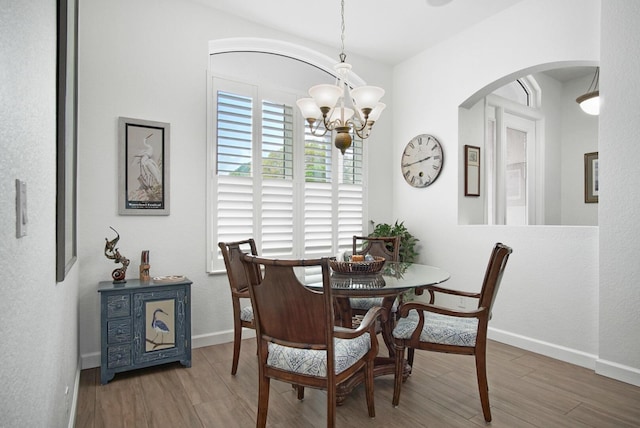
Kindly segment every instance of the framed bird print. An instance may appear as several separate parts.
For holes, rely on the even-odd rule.
[[[121,117],[118,122],[119,154],[119,196],[118,209],[120,215],[169,215],[169,202],[170,176],[169,172],[170,146],[170,127],[168,123]]]

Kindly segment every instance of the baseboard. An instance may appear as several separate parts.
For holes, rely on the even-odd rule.
[[[192,348],[196,348],[215,345],[232,342],[233,340],[233,329],[219,332],[196,336],[192,336]],[[101,363],[101,357],[100,352],[95,352],[93,353],[83,354],[81,357],[81,368],[86,369],[100,367]],[[243,329],[242,339],[246,339],[255,337],[255,330],[249,329]]]
[[[81,356],[81,367],[83,370],[93,368],[100,367],[101,363],[101,357],[100,352],[93,352],[95,353],[83,354]]]
[[[73,428],[75,427],[77,408],[77,403],[79,392],[79,387],[81,372],[81,359],[78,359],[75,376],[74,383],[74,387],[72,393],[73,393],[71,405],[69,411],[69,415],[68,428]]]
[[[196,336],[192,336],[192,347],[197,348],[215,345],[232,342],[233,340],[233,330],[227,330],[219,332]],[[246,339],[255,337],[255,330],[249,329],[244,328],[242,334],[242,339]]]
[[[553,344],[489,327],[487,335],[489,339],[566,362],[593,370],[600,375],[614,379],[640,387],[640,370],[598,358],[596,355]],[[76,376],[69,428],[74,426],[80,375],[80,370],[100,366],[100,352],[81,355]],[[192,347],[197,348],[233,342],[233,330],[195,336],[192,336]],[[255,330],[249,329],[243,329],[242,338],[246,339],[255,337]]]
[[[489,327],[486,336],[490,339],[513,346],[556,359],[593,370],[595,370],[596,366],[597,355],[592,354],[538,340]]]
[[[601,359],[596,360],[595,372],[600,375],[604,376],[640,387],[640,370],[632,367]]]
[[[636,368],[598,358],[598,356],[591,354],[537,340],[492,328],[488,328],[488,338],[500,342],[566,362],[593,370],[597,374],[636,386],[640,387],[640,370]]]

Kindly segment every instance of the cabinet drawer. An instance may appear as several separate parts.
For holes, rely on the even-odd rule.
[[[129,293],[124,295],[113,295],[107,296],[107,318],[112,318],[128,316],[130,315],[130,310],[131,306],[130,301],[130,297]]]
[[[125,344],[123,345],[109,346],[107,352],[107,368],[113,368],[130,366],[132,362],[131,355],[131,344]]]
[[[124,319],[108,321],[107,326],[107,344],[114,344],[126,342],[130,342],[132,337],[132,325],[130,317],[129,319]]]

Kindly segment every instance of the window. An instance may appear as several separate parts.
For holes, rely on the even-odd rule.
[[[311,135],[295,106],[296,95],[268,87],[236,82],[217,77],[213,79],[212,102],[212,136],[210,144],[211,167],[207,218],[210,226],[208,241],[208,270],[213,271],[223,269],[224,265],[216,242],[254,238],[260,254],[269,257],[316,257],[329,256],[351,248],[352,236],[362,234],[364,223],[363,170],[364,162],[362,141],[357,138],[344,156],[333,148],[333,137],[330,132],[321,137]]]

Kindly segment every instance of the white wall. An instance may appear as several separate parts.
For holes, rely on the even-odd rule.
[[[544,225],[573,225],[573,223],[561,223],[562,203],[561,195],[566,183],[562,181],[565,163],[562,157],[562,149],[565,145],[562,136],[562,127],[565,119],[561,113],[561,101],[563,97],[562,84],[556,80],[538,72],[534,77],[539,85],[542,93],[541,107],[544,118],[544,134],[540,137],[544,139],[544,201]],[[582,186],[570,190],[581,194]],[[592,138],[597,141],[597,132]],[[574,108],[578,106],[574,101]]]
[[[640,294],[640,238],[638,230],[638,207],[640,203],[640,189],[637,185],[640,175],[637,158],[640,130],[640,108],[637,101],[640,96],[640,81],[632,76],[640,76],[640,33],[637,26],[640,21],[640,2],[633,0],[608,0],[602,2],[602,23],[601,90],[603,102],[600,118],[600,177],[602,192],[599,205],[600,241],[599,311],[600,315],[599,330],[600,353],[597,368],[598,372],[612,377],[625,378],[632,369],[636,385],[640,385],[640,324],[639,320]]]
[[[29,0],[4,0],[0,9],[0,115],[0,269],[2,275],[0,290],[0,337],[2,341],[0,356],[0,427],[66,427],[69,423],[75,386],[78,379],[78,337],[77,316],[78,264],[74,265],[65,281],[56,284],[55,256],[56,202],[56,2]],[[15,178],[27,182],[27,236],[16,239]]]
[[[458,172],[451,161],[436,184],[426,189],[414,189],[404,184],[397,168],[394,179],[394,206],[409,228],[416,231],[424,246],[421,259],[451,270],[452,278],[446,285],[474,289],[479,287],[487,256],[494,242],[501,241],[514,247],[496,305],[489,335],[496,339],[591,368],[598,372],[640,386],[640,326],[637,309],[640,304],[639,267],[640,247],[637,230],[637,209],[640,193],[637,183],[640,173],[635,161],[640,124],[637,99],[640,94],[639,81],[628,78],[640,72],[640,35],[636,25],[640,16],[640,3],[632,0],[602,1],[602,28],[600,24],[600,0],[526,0],[456,37],[394,68],[394,91],[396,106],[394,117],[395,158],[399,157],[403,144],[416,134],[428,131],[440,137],[449,159],[458,159],[457,106],[471,94],[502,76],[538,64],[560,61],[600,61],[602,73],[601,85],[604,101],[600,122],[600,179],[604,193],[598,206],[600,227],[575,226],[501,227],[455,225]],[[600,27],[602,31],[602,59],[600,55]]]
[[[562,167],[561,189],[562,217],[561,224],[584,225],[598,225],[598,204],[584,202],[584,154],[598,151],[598,117],[586,114],[580,108],[576,108],[577,104],[574,100],[579,96],[584,94],[591,83],[594,75],[590,75],[567,82],[561,87],[563,92],[561,112],[562,120],[561,149]]]
[[[544,174],[543,202],[544,217],[535,220],[540,224],[553,225],[597,225],[597,204],[585,204],[584,199],[584,153],[598,152],[598,117],[586,114],[578,107],[574,99],[586,91],[593,78],[593,74],[564,82],[559,81],[544,73],[535,73],[533,77],[538,85],[542,95],[541,104],[538,108],[541,117],[539,129],[545,131],[536,137],[543,148],[538,171]],[[486,224],[487,175],[488,157],[485,142],[485,109],[490,111],[494,108],[486,103],[486,98],[481,98],[471,107],[459,107],[459,185],[458,206],[459,224]],[[477,145],[481,148],[482,167],[481,188],[480,197],[464,197],[464,148],[466,144]],[[547,68],[556,68],[569,67],[569,64],[561,65],[556,63],[543,65]],[[482,88],[480,92],[488,92]],[[501,95],[498,90],[495,94]]]
[[[599,242],[604,230],[614,230],[616,239],[633,223],[618,210],[610,208],[608,214],[619,222],[606,228],[553,226],[519,227],[457,226],[458,158],[458,107],[469,95],[499,78],[538,64],[569,61],[600,61],[600,0],[527,0],[394,68],[392,87],[389,83],[390,70],[361,58],[349,58],[362,78],[387,88],[390,106],[370,143],[374,174],[370,174],[370,189],[384,198],[371,198],[370,216],[378,221],[402,220],[420,240],[422,260],[451,270],[450,286],[478,289],[492,243],[502,241],[515,247],[492,321],[492,337],[529,349],[589,367],[596,367],[603,333],[608,339],[607,361],[623,364],[616,376],[628,381],[638,364],[621,337],[611,333],[629,320],[611,309],[624,297],[637,304],[633,293],[617,284],[631,284],[634,277],[621,279],[619,272],[636,272],[630,256],[621,264],[610,237],[606,259],[616,270],[607,269],[606,302],[599,303],[600,285]],[[205,82],[208,40],[232,37],[264,37],[294,42],[333,56],[333,49],[311,44],[209,9],[195,3],[147,0],[133,3],[121,0],[106,3],[94,0],[83,3],[81,18],[80,101],[80,256],[82,281],[80,295],[81,351],[87,365],[97,365],[99,348],[97,281],[108,279],[112,266],[101,253],[111,225],[121,232],[120,250],[132,260],[131,275],[135,275],[139,251],[150,249],[153,275],[183,273],[193,278],[193,331],[197,345],[230,339],[231,317],[225,277],[204,275],[204,157],[206,140]],[[169,217],[124,217],[116,215],[117,175],[116,151],[117,146],[116,123],[118,115],[170,122],[172,126],[172,211]],[[418,133],[431,133],[441,140],[446,151],[445,169],[436,183],[425,189],[409,188],[401,177],[398,161],[405,143]],[[616,43],[630,44],[617,32],[611,34]],[[632,2],[617,1],[613,10],[621,3],[630,10]],[[393,191],[384,184],[392,177]],[[631,241],[624,248],[635,248]]]
[[[79,248],[82,282],[80,292],[80,347],[84,367],[99,366],[99,304],[97,282],[110,279],[114,264],[103,255],[105,238],[114,236],[108,226],[113,226],[121,235],[119,250],[131,260],[127,277],[137,277],[141,250],[150,249],[151,275],[185,274],[192,280],[192,330],[195,346],[231,341],[232,313],[226,275],[207,276],[205,254],[206,110],[208,53],[209,41],[237,37],[258,37],[281,40],[312,48],[338,60],[335,48],[314,45],[227,15],[196,2],[167,0],[112,1],[88,0],[82,2],[80,32],[80,125]],[[122,216],[117,215],[117,119],[119,115],[171,123],[171,215],[166,217]],[[371,161],[379,165],[391,157],[391,118],[394,100],[387,94],[384,101],[389,105],[368,142]],[[393,221],[389,197],[379,197],[391,193],[389,174],[370,174],[369,187],[377,196],[369,207],[369,215],[378,221]],[[350,55],[348,59],[359,76],[368,82],[385,87],[391,87],[391,68]]]
[[[458,137],[459,159],[453,159],[450,154],[446,153],[448,161],[446,167],[450,168],[452,164],[459,171],[458,188],[458,223],[462,225],[485,224],[489,221],[486,214],[487,194],[487,181],[484,176],[487,166],[487,153],[485,145],[485,99],[483,98],[468,109],[463,107],[458,109],[460,127]],[[480,147],[480,165],[481,170],[480,183],[480,196],[465,196],[464,145]]]
[[[598,354],[598,228],[554,226],[521,227],[457,226],[459,161],[458,108],[471,94],[504,76],[540,64],[569,61],[599,61],[600,2],[596,0],[526,0],[394,68],[394,163],[398,163],[403,146],[417,133],[432,133],[445,145],[445,167],[436,184],[424,189],[416,189],[406,185],[396,166],[394,179],[394,211],[421,240],[421,261],[435,264],[451,271],[452,277],[447,286],[476,290],[480,287],[488,256],[494,243],[500,240],[514,248],[495,307],[491,334],[493,338],[593,368]]]

